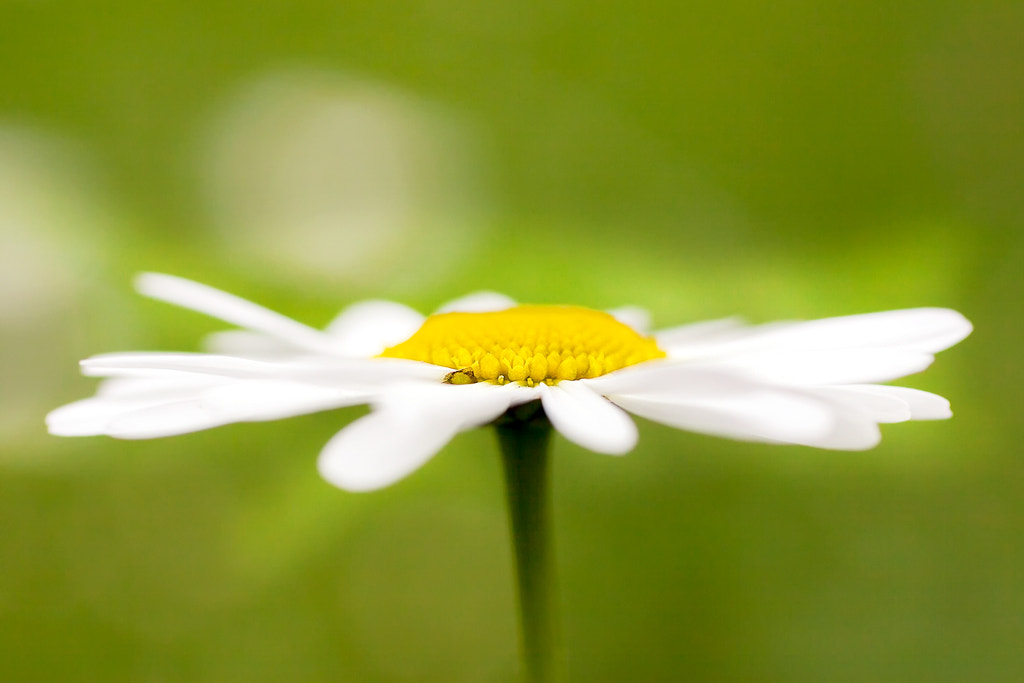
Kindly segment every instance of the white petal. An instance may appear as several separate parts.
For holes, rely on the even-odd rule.
[[[372,398],[366,395],[348,394],[326,387],[287,382],[262,380],[247,380],[234,382],[201,390],[188,399],[167,402],[125,412],[110,419],[103,432],[116,438],[141,439],[177,435],[232,423],[274,420],[367,402]]]
[[[118,401],[93,397],[59,408],[47,415],[47,425],[51,434],[62,436],[85,436],[106,435],[121,438],[153,438],[197,431],[229,423],[235,420],[203,410],[201,403],[195,398],[169,398],[127,401]]]
[[[638,435],[635,423],[622,411],[581,382],[568,381],[551,386],[542,385],[541,398],[545,412],[555,428],[568,439],[583,447],[596,452],[615,455],[625,454],[636,445]]]
[[[487,291],[481,291],[459,298],[442,305],[435,313],[465,312],[469,313],[488,312],[506,310],[516,306],[516,301],[506,296],[498,293]]]
[[[654,334],[659,347],[665,350],[688,347],[734,340],[755,329],[745,324],[740,317],[730,317],[721,319],[688,324],[659,331]]]
[[[210,388],[202,392],[199,398],[204,408],[235,421],[262,421],[279,419],[337,408],[368,403],[375,395],[364,392],[346,391],[334,387],[276,380],[247,380]]]
[[[890,400],[897,400],[902,401],[909,411],[909,419],[916,420],[930,420],[947,419],[952,416],[949,405],[949,401],[942,397],[932,393],[905,387],[882,385],[852,385],[848,386],[827,387],[827,390],[843,390],[856,393],[865,396],[884,397]],[[882,422],[886,420],[876,420]]]
[[[408,307],[394,302],[373,300],[357,303],[344,310],[327,328],[327,333],[335,338],[338,353],[351,357],[369,357],[378,355],[387,348],[406,340],[416,332],[423,324],[424,316]]]
[[[46,416],[46,423],[50,433],[60,436],[86,436],[106,434],[112,420],[135,411],[193,398],[203,391],[223,384],[230,380],[192,375],[182,380],[181,376],[170,378],[120,378],[103,382],[99,388],[97,396],[74,402],[56,409]]]
[[[394,483],[417,469],[432,457],[458,432],[493,420],[508,408],[513,392],[488,384],[457,386],[438,384],[394,388],[384,396],[371,414],[356,421],[334,436],[320,454],[318,465],[321,475],[335,486],[352,491],[369,491]]]
[[[366,391],[385,384],[415,380],[440,381],[449,369],[415,361],[386,358],[362,359],[344,359],[335,357],[315,356],[277,362],[208,354],[186,353],[141,352],[102,355],[81,361],[83,373],[92,376],[118,376],[122,375],[157,376],[192,373],[241,379],[281,379],[331,385],[350,391]]]
[[[849,387],[806,387],[765,384],[731,370],[666,361],[640,365],[586,382],[620,406],[642,417],[687,430],[743,440],[797,444],[833,449],[860,450],[873,447],[881,437],[875,419],[907,419],[907,402],[895,394],[872,399],[843,391]]]
[[[655,360],[628,367],[596,378],[582,381],[600,394],[647,394],[665,392],[677,399],[687,395],[699,398],[712,394],[746,388],[751,383],[743,375],[727,369],[711,367],[672,360]]]
[[[942,308],[916,308],[831,318],[795,324],[771,333],[770,340],[778,348],[822,349],[859,347],[864,348],[896,348],[931,353],[939,352],[965,338],[972,330],[971,324],[959,312]]]
[[[689,335],[687,327],[671,329],[655,334],[660,347],[674,359],[733,358],[750,353],[769,351],[803,351],[858,348],[863,349],[891,349],[909,352],[934,353],[949,347],[967,336],[971,330],[971,324],[960,314],[950,309],[934,308],[919,308],[831,318],[805,322],[779,322],[745,328],[722,325],[712,323],[711,335]]]
[[[106,434],[107,427],[112,419],[131,411],[153,406],[164,402],[155,400],[130,402],[107,400],[93,397],[71,403],[51,411],[46,417],[46,423],[49,433],[58,436],[92,436]]]
[[[824,449],[856,451],[865,450],[876,447],[881,440],[881,434],[877,424],[867,417],[847,411],[839,411],[836,415],[836,421],[830,432],[821,438],[806,441],[802,444]]]
[[[640,307],[632,306],[626,306],[606,311],[611,315],[619,322],[624,324],[641,334],[646,334],[650,331],[651,319],[649,311]]]
[[[837,422],[837,411],[827,402],[784,389],[750,386],[745,389],[722,393],[702,400],[692,398],[673,400],[663,395],[609,395],[608,399],[630,412],[645,418],[685,430],[744,440],[812,445],[830,434]]]
[[[511,383],[503,386],[510,391],[510,406],[516,406],[524,404],[534,400],[540,400],[542,395],[542,385],[531,387],[523,386],[515,383]]]
[[[827,379],[849,373],[864,373],[856,365],[845,367],[840,363],[832,363],[832,355],[841,352],[817,352],[785,358],[781,355],[771,357],[774,362],[750,363],[750,367],[738,362],[684,362],[673,360],[657,360],[633,366],[596,378],[583,381],[603,395],[626,394],[677,401],[729,397],[749,391],[751,387],[773,388],[790,393],[801,393],[816,386],[809,379]],[[876,363],[867,363],[868,369],[876,374],[882,366]],[[908,366],[889,360],[888,365],[902,371]],[[866,352],[872,360],[875,353],[887,354],[891,352]],[[924,362],[916,355],[912,355],[915,362]],[[780,361],[784,360],[798,367],[785,364]],[[862,350],[856,350],[853,355],[861,354]],[[845,356],[839,360],[850,360]]]
[[[392,358],[350,359],[314,358],[307,362],[295,362],[286,365],[281,373],[286,377],[314,383],[323,383],[352,390],[371,391],[397,383],[412,381],[420,381],[432,386],[441,382],[444,377],[452,369],[416,361]]]
[[[229,417],[210,410],[198,399],[188,399],[135,410],[112,418],[105,427],[104,433],[113,437],[125,439],[145,439],[172,436],[203,430],[237,421]]]
[[[48,432],[55,436],[94,436],[103,434],[107,420],[100,408],[94,408],[95,399],[90,398],[62,406],[50,412],[45,418],[45,422]]]
[[[330,349],[331,341],[324,333],[295,321],[287,317],[241,298],[206,285],[174,276],[154,273],[143,273],[137,277],[135,284],[137,290],[147,296],[194,310],[248,329],[265,333],[301,348],[324,351]]]
[[[195,431],[234,422],[274,420],[328,409],[370,402],[372,396],[321,386],[274,380],[229,380],[199,376],[199,381],[120,379],[106,382],[97,396],[59,408],[46,417],[51,434],[65,436],[80,436],[105,434],[122,438],[151,438]]]
[[[259,360],[287,359],[301,352],[293,345],[262,333],[245,330],[228,330],[207,335],[203,341],[203,347],[206,352],[216,355],[227,355]]]
[[[871,385],[846,385],[809,388],[808,392],[833,402],[876,423],[894,423],[906,421],[912,418],[911,410],[907,402],[894,395],[870,390]]]
[[[762,382],[808,385],[823,384],[844,384],[885,382],[922,371],[933,362],[934,356],[925,352],[896,348],[840,348],[836,349],[782,349],[751,352],[716,361],[700,361],[701,366],[720,369],[743,375]]]
[[[376,411],[352,423],[332,438],[323,449],[318,460],[318,468],[322,477],[335,486],[350,491],[370,491],[390,485],[410,474],[428,461],[458,432],[455,421],[441,422],[430,420],[419,414],[396,411]]]
[[[280,364],[228,356],[196,353],[158,352],[130,352],[98,355],[81,361],[80,365],[84,375],[105,377],[125,375],[177,373],[192,373],[213,375],[225,377],[246,378],[269,376],[280,372]]]
[[[911,420],[932,420],[947,419],[952,417],[949,401],[941,396],[928,392],[911,388],[894,386],[879,386],[871,388],[875,391],[882,391],[904,400],[908,405],[911,411]]]
[[[424,319],[422,315],[401,304],[384,301],[365,301],[353,305],[344,310],[326,329],[330,354],[350,358],[368,358],[378,355],[388,347],[404,341],[419,329]],[[296,355],[296,347],[277,338],[245,330],[232,330],[208,335],[205,346],[209,352],[259,359],[281,359]]]
[[[218,386],[222,386],[235,380],[227,378],[190,374],[174,374],[167,377],[120,377],[103,380],[97,388],[96,396],[103,399],[120,400],[153,399],[166,401],[195,395],[199,391]]]

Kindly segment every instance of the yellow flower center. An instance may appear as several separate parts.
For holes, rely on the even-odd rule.
[[[466,384],[481,381],[503,384],[512,381],[531,386],[541,383],[553,384],[558,381],[596,377],[631,365],[666,356],[653,339],[641,335],[609,314],[579,307],[547,306],[518,306],[504,311],[477,313],[446,313],[428,317],[420,329],[409,339],[384,351],[380,356],[421,361],[454,369],[444,378],[447,383]]]

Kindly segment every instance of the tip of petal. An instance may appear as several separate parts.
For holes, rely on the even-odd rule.
[[[957,311],[945,308],[924,308],[920,309],[912,309],[920,318],[922,328],[931,334],[924,340],[923,349],[934,353],[944,350],[958,343],[970,335],[973,330],[973,325],[966,317]]]
[[[388,411],[375,411],[353,423],[334,436],[322,450],[317,462],[317,467],[321,477],[334,486],[350,492],[368,492],[386,487],[409,475],[435,455],[454,434],[456,430],[453,425],[439,425],[419,417]]]
[[[464,313],[475,313],[501,311],[514,307],[517,303],[512,299],[502,294],[491,291],[480,291],[458,298],[443,305],[436,312],[437,314],[457,312]]]
[[[102,428],[93,422],[76,419],[69,417],[63,407],[50,412],[45,418],[45,423],[48,433],[55,436],[67,437],[78,436],[94,436],[102,433]]]
[[[626,306],[606,311],[614,317],[617,321],[630,327],[641,334],[648,334],[651,327],[651,315],[646,309],[635,306]]]
[[[624,455],[634,448],[638,439],[638,432],[635,423],[623,410],[581,382],[575,381],[564,381],[552,387],[542,386],[541,398],[544,409],[553,426],[564,436],[578,445],[595,452],[610,455]]]
[[[163,298],[164,293],[169,290],[174,289],[182,285],[194,285],[198,283],[180,277],[167,274],[152,272],[143,272],[136,275],[133,281],[133,286],[136,291],[143,295],[155,298]]]

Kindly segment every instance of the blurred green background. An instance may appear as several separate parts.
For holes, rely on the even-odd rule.
[[[313,466],[321,445],[362,410],[347,410],[147,442],[48,437],[41,422],[46,410],[92,393],[94,382],[77,376],[77,359],[112,349],[193,349],[219,323],[133,295],[130,276],[141,270],[171,272],[228,289],[316,326],[362,297],[394,298],[426,310],[465,292],[489,287],[527,301],[648,307],[658,327],[739,313],[756,322],[928,305],[957,307],[976,324],[976,333],[908,383],[952,398],[955,420],[889,426],[880,448],[855,454],[727,442],[642,423],[640,446],[625,459],[605,458],[555,439],[554,495],[569,667],[576,681],[1019,681],[1024,677],[1024,469],[1019,397],[1024,203],[1024,4],[1015,1],[630,3],[283,2],[58,2],[3,0],[0,14],[0,681],[512,681],[517,671],[512,578],[496,447],[487,429],[462,435],[413,477],[377,494],[351,495],[322,483]]]

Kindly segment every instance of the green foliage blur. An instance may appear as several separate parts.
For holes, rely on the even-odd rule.
[[[139,270],[170,272],[227,289],[316,326],[360,298],[391,298],[427,311],[454,296],[489,287],[525,301],[647,307],[657,327],[737,314],[756,322],[928,305],[957,308],[975,323],[976,333],[907,383],[951,398],[954,420],[887,426],[882,446],[863,454],[739,444],[641,423],[641,444],[625,459],[598,456],[555,438],[554,485],[557,541],[569,669],[576,681],[1016,681],[1024,679],[1024,438],[1020,408],[1024,233],[1024,5],[1010,0],[932,2],[521,3],[387,2],[57,2],[6,0],[0,10],[0,680],[21,682],[513,681],[518,672],[512,577],[496,445],[488,429],[465,433],[410,479],[373,494],[345,494],[318,479],[314,461],[321,446],[362,408],[142,442],[49,437],[42,426],[46,411],[91,393],[96,382],[77,376],[76,361],[98,352],[137,349],[194,350],[218,322],[133,295],[130,278]]]

